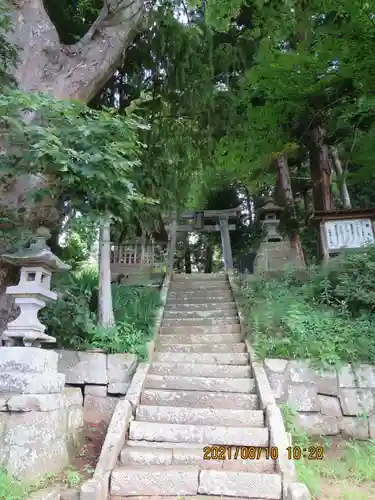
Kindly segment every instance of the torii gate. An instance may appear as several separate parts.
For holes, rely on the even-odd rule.
[[[177,233],[182,232],[205,232],[220,231],[221,235],[222,247],[225,271],[229,271],[233,269],[233,263],[230,236],[230,231],[236,229],[236,225],[233,223],[239,216],[241,211],[239,207],[232,209],[195,211],[188,211],[179,216],[174,212],[168,217],[164,218],[166,229],[168,233],[169,246],[168,250],[167,273],[173,269],[174,257],[176,249]],[[181,220],[181,224],[177,223]]]

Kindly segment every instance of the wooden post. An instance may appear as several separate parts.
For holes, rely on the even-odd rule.
[[[230,235],[228,224],[228,216],[220,216],[220,228],[222,244],[222,248],[224,260],[225,271],[231,271],[233,268],[233,263],[231,246]]]
[[[168,244],[168,253],[167,270],[167,274],[172,273],[174,265],[174,258],[176,250],[177,238],[177,216],[176,212],[173,212],[171,222],[169,227]]]
[[[320,225],[319,229],[321,242],[322,258],[322,263],[323,267],[327,265],[329,261],[330,257],[328,249],[328,241],[327,243],[324,227],[324,220],[320,221]]]
[[[141,249],[140,264],[142,267],[145,263],[146,245],[146,234],[142,229],[141,244]]]
[[[110,232],[110,219],[108,218],[100,225],[99,242],[99,279],[98,302],[98,322],[100,326],[109,327],[114,325],[114,319],[111,288],[111,274],[110,261],[111,255]]]

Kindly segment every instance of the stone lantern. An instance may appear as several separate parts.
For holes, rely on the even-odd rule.
[[[21,343],[28,347],[40,347],[42,343],[53,343],[57,340],[45,333],[45,326],[38,320],[38,312],[45,306],[48,301],[57,299],[57,294],[50,290],[51,277],[52,271],[62,271],[70,269],[69,265],[65,264],[56,256],[52,253],[46,242],[50,235],[49,230],[41,226],[36,233],[36,241],[27,249],[23,249],[14,254],[5,254],[1,256],[2,261],[12,265],[21,267],[19,285],[7,287],[6,293],[13,296],[20,309],[20,315],[7,325],[7,329],[2,333],[2,338],[6,345],[11,346]]]
[[[265,241],[272,242],[284,241],[284,239],[278,231],[278,228],[280,221],[281,214],[284,209],[276,205],[273,201],[269,201],[260,209],[259,214],[262,226],[262,228],[266,233]]]

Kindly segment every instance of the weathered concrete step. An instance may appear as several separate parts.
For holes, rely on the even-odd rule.
[[[217,302],[221,300],[227,302],[233,300],[233,296],[230,289],[222,290],[217,290],[213,289],[207,290],[198,290],[200,289],[192,291],[190,290],[169,291],[167,301],[169,303],[190,302],[195,303],[202,302],[202,300],[209,302]]]
[[[198,479],[199,471],[198,467],[186,466],[179,465],[179,466],[166,465],[149,467],[150,466],[127,466],[123,467],[118,467],[112,472],[110,484],[110,492],[112,495],[127,496],[144,495],[148,496],[153,495],[172,495],[176,496],[183,495],[195,495],[198,490]]]
[[[204,460],[203,448],[205,445],[198,445],[194,443],[192,447],[182,447],[183,443],[168,443],[169,447],[157,447],[150,446],[146,448],[143,446],[129,446],[125,445],[121,452],[120,461],[121,465],[145,465],[149,466],[158,465],[190,465],[197,466],[201,469],[208,469],[213,468],[222,469],[223,466],[222,461]],[[149,442],[156,445],[161,444],[165,445],[165,443]],[[130,441],[133,443],[137,443],[137,441]]]
[[[146,406],[139,406],[136,411],[136,421],[142,421],[181,424],[202,425],[216,425],[246,427],[264,427],[264,415],[262,410],[233,410],[229,411],[224,409],[201,408],[154,406]]]
[[[141,405],[162,406],[191,407],[189,408],[215,408],[228,409],[259,410],[259,402],[257,394],[231,393],[210,392],[190,391],[179,391],[146,389],[142,392],[141,399]]]
[[[214,289],[219,290],[230,290],[229,282],[225,281],[219,281],[211,280],[213,281],[206,280],[208,281],[186,282],[187,281],[181,282],[176,282],[172,281],[170,285],[170,291],[189,290],[189,291],[200,290]]]
[[[129,434],[129,439],[133,440],[164,441],[179,443],[183,442],[198,443],[214,443],[218,445],[230,445],[262,447],[267,447],[269,444],[269,430],[266,428],[217,426],[201,425],[176,424],[155,422],[133,421],[130,423]]]
[[[179,344],[163,343],[159,342],[156,346],[156,351],[159,352],[194,353],[238,353],[245,352],[246,348],[244,343],[218,344],[209,344],[205,343],[201,344],[194,344],[190,343],[186,344]]]
[[[220,281],[224,280],[228,281],[226,273],[200,273],[194,272],[196,273],[185,273],[175,274],[173,278],[173,282],[179,281],[192,280],[194,281],[199,280],[204,280],[202,281],[210,280],[208,281],[216,280]]]
[[[188,376],[197,377],[233,378],[242,378],[251,377],[251,367],[248,365],[228,365],[206,364],[174,363],[165,363],[153,362],[150,367],[149,374],[162,375]]]
[[[226,317],[218,317],[204,318],[200,317],[192,318],[174,318],[176,319],[168,318],[163,319],[162,326],[199,326],[230,325],[239,324],[239,320],[238,316],[228,316]]]
[[[121,452],[120,459],[121,465],[137,465],[141,466],[166,465],[190,465],[197,466],[201,469],[218,469],[243,471],[252,472],[266,472],[271,473],[275,471],[275,464],[273,460],[268,460],[263,456],[256,460],[244,460],[240,459],[220,460],[210,460],[204,459],[204,454],[203,449],[207,446],[211,448],[213,446],[203,444],[198,447],[182,447],[183,443],[168,443],[170,447],[136,446],[131,446],[125,445]],[[233,458],[237,451],[237,456],[240,456],[240,447],[234,447],[220,446],[213,445],[218,452],[228,454]],[[132,441],[133,444],[138,442]],[[158,445],[159,443],[151,443]]]
[[[243,365],[248,364],[248,353],[189,353],[157,352],[155,354],[154,361],[166,363],[189,363],[212,364],[235,365]]]
[[[219,470],[203,470],[199,471],[199,467],[178,465],[163,465],[145,466],[127,465],[122,467],[118,467],[112,472],[110,484],[110,494],[120,496],[145,496],[150,500],[154,494],[158,499],[162,496],[174,496],[174,498],[189,495],[196,497],[197,492],[206,495],[220,495],[221,500],[226,497],[247,498],[262,500],[280,500],[282,491],[281,476],[277,474],[243,472]],[[204,496],[205,500],[211,497]]]
[[[236,311],[236,304],[232,301],[221,301],[213,302],[205,300],[202,304],[202,301],[197,302],[183,301],[185,302],[179,301],[178,303],[172,302],[168,300],[165,309],[166,312],[177,313],[183,313],[187,311],[191,312],[208,311],[212,311],[216,310],[223,311]]]
[[[199,478],[199,486],[198,493],[210,495],[219,495],[265,499],[270,500],[280,500],[282,497],[282,489],[281,476],[278,474],[261,474],[244,472],[217,470],[201,470]]]
[[[145,382],[145,388],[193,391],[227,392],[234,393],[255,393],[255,384],[254,379],[246,378],[216,378],[181,376],[170,376],[148,375]]]
[[[223,343],[232,344],[237,343],[242,341],[242,333],[235,333],[223,334],[219,333],[211,334],[187,334],[162,335],[158,338],[158,343],[165,344],[210,344],[217,343],[221,344]]]
[[[191,310],[187,308],[183,311],[179,310],[166,310],[164,313],[164,317],[165,319],[169,318],[179,320],[177,319],[192,318],[194,319],[199,318],[206,319],[215,318],[219,318],[236,317],[238,311],[233,307],[232,309],[222,310],[217,309],[213,310]]]
[[[250,500],[243,497],[233,497],[206,495],[193,495],[195,496],[188,495],[184,495],[183,500]],[[176,500],[176,496],[161,496],[133,496],[131,500]],[[127,497],[121,496],[112,496],[112,500],[127,500]],[[253,500],[262,500],[260,499],[250,499]]]
[[[199,334],[230,333],[237,333],[241,332],[240,324],[233,324],[229,325],[223,324],[221,325],[197,326],[182,326],[178,325],[172,326],[162,326],[160,330],[160,335],[167,334],[195,334]]]

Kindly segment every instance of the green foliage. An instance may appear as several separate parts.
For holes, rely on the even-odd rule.
[[[5,130],[3,137],[8,154],[3,161],[0,174],[4,175],[19,175],[26,173],[46,176],[55,179],[48,189],[31,193],[39,199],[45,197],[68,199],[72,207],[83,213],[102,215],[106,213],[119,217],[130,209],[133,201],[146,201],[136,190],[132,181],[132,173],[139,165],[138,157],[141,145],[138,139],[139,129],[148,127],[139,119],[126,116],[120,116],[116,109],[96,111],[79,102],[59,101],[43,94],[29,93],[14,90],[2,95],[0,99],[0,112]],[[15,148],[15,144],[22,144],[22,149]]]
[[[160,296],[157,290],[146,287],[141,287],[118,285],[112,285],[113,303],[116,325],[112,328],[105,328],[98,326],[96,320],[98,288],[98,271],[96,267],[87,265],[72,272],[59,276],[54,276],[53,288],[59,295],[57,302],[50,302],[40,313],[41,320],[47,327],[47,333],[55,337],[59,347],[74,349],[86,349],[99,348],[109,353],[136,353],[143,359],[146,355],[146,342],[153,336],[153,318],[156,308],[160,306]]]
[[[2,92],[9,85],[13,86],[15,82],[11,74],[11,67],[17,60],[17,53],[16,48],[7,41],[6,35],[9,31],[11,27],[11,21],[9,13],[9,4],[7,0],[1,0],[0,3],[0,88]]]
[[[133,353],[138,355],[141,359],[145,359],[147,356],[146,342],[149,338],[148,333],[136,328],[135,325],[125,322],[120,322],[111,328],[106,328],[96,325],[92,330],[88,332],[86,341],[83,345],[83,349],[90,349],[97,348],[101,349],[107,353]]]
[[[121,285],[112,285],[113,305],[115,320],[119,322],[128,321],[135,324],[136,327],[143,330],[148,330],[153,326],[149,323],[155,311],[155,309],[161,305],[159,292],[157,290],[150,287],[141,287]]]
[[[112,285],[113,302],[113,306],[116,324],[111,328],[104,328],[96,325],[87,335],[85,344],[85,348],[99,348],[109,353],[133,353],[138,355],[142,359],[147,358],[146,342],[151,339],[153,332],[153,319],[156,308],[160,306],[160,297],[158,291],[147,287],[132,287],[121,285]]]
[[[321,366],[359,361],[375,363],[375,337],[373,333],[375,321],[374,311],[373,282],[375,259],[375,247],[370,247],[365,251],[334,258],[326,270],[312,267],[305,273],[289,271],[273,276],[264,276],[254,279],[243,277],[242,286],[244,312],[248,320],[249,330],[254,348],[262,358],[273,357],[292,359],[309,359],[315,364]]]
[[[5,470],[0,470],[0,498],[3,500],[24,500],[27,496],[27,492],[25,488],[21,483],[17,481],[9,474]]]
[[[73,349],[78,349],[85,341],[88,332],[94,329],[96,322],[96,301],[98,286],[98,270],[94,267],[85,267],[76,271],[53,276],[52,288],[58,295],[58,301],[49,302],[45,308],[40,312],[40,319],[47,327],[47,333],[55,337],[59,348],[63,347]]]

